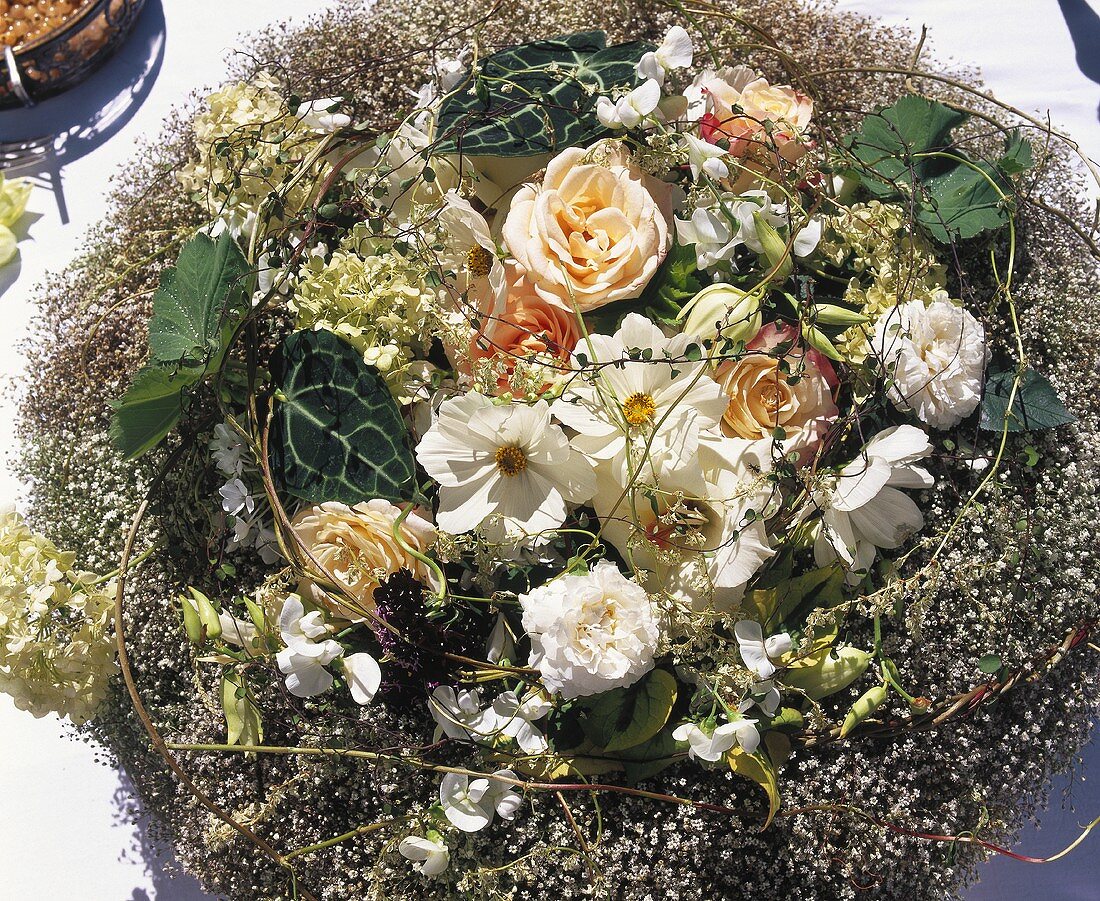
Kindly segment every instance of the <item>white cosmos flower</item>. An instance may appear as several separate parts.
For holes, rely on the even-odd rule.
[[[328,639],[317,641],[330,633],[317,610],[306,615],[301,599],[293,593],[285,599],[280,613],[279,624],[280,635],[286,647],[276,655],[279,670],[286,676],[285,682],[288,690],[297,697],[311,697],[327,691],[333,683],[333,676],[324,668],[343,654],[343,648],[338,642]]]
[[[486,220],[469,202],[455,191],[448,191],[443,198],[443,206],[438,216],[438,220],[444,245],[449,252],[440,261],[445,267],[459,273],[458,291],[470,291],[470,303],[480,316],[497,317],[503,312],[508,289],[505,270]]]
[[[656,80],[662,86],[668,72],[691,66],[694,54],[691,39],[687,31],[680,25],[670,27],[658,49],[644,53],[636,66],[636,72],[640,78]]]
[[[550,421],[550,410],[544,400],[531,404],[499,404],[475,391],[443,403],[437,418],[416,449],[416,456],[428,474],[440,484],[437,523],[445,532],[458,533],[474,530],[490,516],[497,517],[511,536],[549,531],[564,523],[568,505],[587,501],[595,491],[595,476],[591,464],[571,447],[562,429]]]
[[[367,705],[372,701],[381,684],[381,670],[377,661],[369,653],[361,652],[344,657],[342,661],[343,668],[354,701],[361,705]]]
[[[599,97],[597,101],[597,117],[605,127],[616,129],[622,128],[629,129],[636,127],[658,108],[661,98],[661,84],[655,79],[651,78],[616,101],[604,96]]]
[[[448,773],[443,776],[439,791],[440,803],[448,820],[459,829],[466,832],[475,832],[489,825],[496,814],[507,820],[513,819],[523,801],[510,784],[494,777],[517,778],[512,770],[496,770],[491,777],[471,780],[467,775]]]
[[[672,737],[678,741],[686,741],[689,746],[689,757],[715,763],[724,757],[726,753],[736,745],[740,745],[747,753],[753,753],[759,745],[760,736],[755,726],[756,720],[744,718],[740,718],[733,721],[714,726],[711,732],[706,731],[701,724],[691,723],[683,723],[674,730]]]
[[[871,345],[892,382],[888,393],[895,406],[902,411],[914,410],[921,420],[936,429],[950,429],[975,410],[980,402],[983,374],[988,358],[983,325],[965,309],[940,299],[926,306],[923,301],[915,300],[904,303],[883,314],[876,325]]]
[[[449,850],[438,834],[436,838],[413,836],[405,837],[399,844],[398,849],[401,855],[414,863],[414,869],[426,876],[434,876],[443,873],[449,865]]]
[[[539,670],[545,689],[566,699],[596,694],[618,687],[628,687],[653,668],[655,651],[660,637],[659,611],[643,588],[623,575],[614,564],[602,560],[589,573],[564,575],[520,596],[523,626],[532,640],[531,665]]]
[[[881,431],[869,441],[858,458],[842,468],[833,481],[815,492],[813,502],[822,512],[821,527],[813,547],[818,565],[827,565],[839,559],[849,571],[848,582],[857,582],[874,560],[877,548],[894,549],[923,527],[923,515],[914,501],[898,488],[929,488],[935,481],[924,468],[913,464],[932,453],[932,447],[923,431],[911,425],[901,425]]]
[[[687,419],[694,425],[683,437],[685,454],[695,453],[691,445],[699,430],[718,426],[728,402],[719,385],[710,377],[706,361],[689,362],[685,356],[696,339],[683,335],[668,339],[656,325],[638,313],[627,314],[614,336],[596,334],[579,343],[575,353],[593,357],[586,362],[599,365],[596,370],[573,379],[554,409],[555,416],[578,433],[572,444],[597,462],[614,462],[621,469],[625,467],[628,439],[638,438],[644,444],[655,431],[671,437]]]
[[[779,633],[764,640],[760,623],[750,620],[741,620],[735,624],[734,630],[743,664],[761,679],[769,679],[777,670],[772,658],[778,658],[792,649],[792,641],[789,633]]]

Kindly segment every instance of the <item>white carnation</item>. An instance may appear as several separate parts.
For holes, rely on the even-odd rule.
[[[916,300],[902,304],[883,315],[876,325],[872,346],[893,382],[889,390],[890,398],[901,411],[913,410],[921,420],[933,428],[946,429],[954,426],[976,409],[980,400],[983,373],[988,357],[983,326],[965,309],[944,301],[936,301],[927,306],[922,301]]]
[[[531,664],[539,670],[546,690],[568,698],[591,695],[631,685],[652,668],[660,633],[658,611],[643,588],[621,574],[616,565],[603,561],[585,575],[566,575],[520,596],[523,613],[522,623],[532,642]]]

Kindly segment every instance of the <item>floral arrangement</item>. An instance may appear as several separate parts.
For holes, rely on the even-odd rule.
[[[914,89],[837,127],[818,120],[819,97],[718,52],[686,13],[655,39],[612,43],[596,29],[487,50],[477,39],[434,61],[430,78],[385,129],[359,118],[353,96],[303,100],[270,68],[211,93],[191,123],[189,156],[175,176],[194,219],[151,297],[147,359],[111,403],[109,438],[122,461],[157,461],[147,481],[210,559],[203,578],[172,579],[174,609],[208,708],[220,710],[217,740],[188,741],[147,712],[127,655],[126,591],[164,544],[135,517],[117,570],[106,577],[74,573],[75,560],[10,515],[1,536],[0,685],[33,711],[91,717],[116,670],[109,619],[114,611],[123,680],[151,740],[211,815],[209,849],[244,838],[288,875],[288,897],[314,897],[296,872],[297,858],[370,837],[379,841],[370,892],[507,896],[500,873],[521,877],[534,859],[579,858],[598,887],[602,799],[623,796],[658,820],[668,808],[737,816],[755,830],[796,813],[785,803],[799,750],[878,736],[915,735],[973,712],[1082,645],[1093,624],[1085,605],[1024,660],[983,645],[970,684],[945,692],[896,634],[922,635],[938,590],[968,590],[943,560],[960,534],[977,529],[989,498],[1035,481],[1051,437],[1078,426],[1045,370],[1031,361],[1014,292],[1022,204],[1039,160],[1023,128],[969,140],[967,110]],[[264,829],[273,798],[231,813],[197,786],[178,761],[198,754],[260,765],[265,757],[337,758],[427,786],[418,803],[390,804],[378,820],[286,853]],[[536,809],[553,808],[566,838],[536,836],[502,865],[479,864],[479,834],[498,843]],[[970,562],[979,575],[1011,582],[1021,554],[993,549]],[[944,837],[863,813],[876,828],[935,842]],[[724,801],[695,791],[718,774],[732,787]],[[840,799],[821,798],[820,812],[856,814]],[[983,290],[959,274],[981,258]],[[1096,556],[1084,557],[1081,583],[1096,579]]]

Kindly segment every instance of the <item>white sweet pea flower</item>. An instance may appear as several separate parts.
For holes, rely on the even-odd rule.
[[[604,96],[599,97],[597,101],[597,117],[605,127],[616,129],[622,128],[629,129],[636,127],[657,110],[661,100],[661,83],[651,78],[616,101]]]
[[[482,708],[479,690],[456,689],[449,686],[437,686],[433,691],[428,702],[429,709],[443,734],[452,739],[479,742],[490,741],[499,730],[498,718],[492,708]]]
[[[505,617],[502,613],[498,613],[497,617],[486,643],[486,660],[491,663],[499,663],[503,660],[515,661],[515,644],[513,635]]]
[[[673,738],[679,741],[686,741],[689,746],[689,757],[715,763],[724,757],[726,753],[736,745],[740,745],[747,753],[753,753],[759,745],[760,739],[759,733],[755,727],[756,720],[741,718],[715,726],[708,732],[702,726],[706,724],[683,723],[673,731]]]
[[[743,714],[754,706],[758,706],[765,715],[769,717],[773,716],[778,708],[781,700],[780,690],[772,679],[768,679],[755,684],[739,706],[739,711]]]
[[[297,110],[296,117],[307,129],[322,133],[329,133],[337,131],[350,125],[352,121],[349,115],[333,111],[335,107],[341,102],[343,98],[325,98],[302,103]]]
[[[401,855],[414,863],[414,869],[426,876],[434,876],[443,873],[449,865],[449,850],[437,833],[428,833],[435,834],[436,838],[413,836],[407,837],[400,842],[398,848]]]
[[[372,701],[381,684],[381,670],[377,661],[369,653],[361,652],[344,657],[342,663],[344,672],[354,701],[358,704],[365,706]]]
[[[640,78],[651,79],[662,85],[668,72],[691,66],[694,54],[691,39],[688,33],[683,27],[677,25],[671,27],[658,48],[643,55],[636,66],[636,72]]]
[[[521,799],[512,786],[495,777],[517,778],[512,770],[498,770],[490,777],[471,780],[467,775],[448,773],[443,776],[439,791],[440,803],[448,820],[459,829],[466,832],[476,832],[491,824],[495,814],[507,820],[513,819],[521,803]]]
[[[550,409],[544,400],[531,404],[499,404],[475,391],[443,403],[436,420],[415,449],[418,461],[440,485],[437,523],[445,532],[460,533],[475,529],[491,516],[497,517],[507,534],[515,536],[552,530],[564,523],[569,505],[590,500],[596,488],[594,471],[585,457],[572,448],[563,430],[550,420]]]
[[[792,641],[788,633],[779,633],[764,640],[761,625],[753,620],[741,620],[735,624],[735,635],[743,663],[761,679],[769,679],[777,670],[771,658],[778,657],[792,649]]]
[[[233,478],[224,484],[218,491],[222,499],[222,508],[228,515],[237,516],[243,513],[250,514],[255,511],[256,503],[247,486],[240,478]]]
[[[286,677],[285,682],[288,690],[297,697],[311,697],[327,691],[333,683],[333,676],[324,668],[343,654],[343,647],[337,642],[330,639],[319,641],[314,640],[329,634],[319,612],[305,613],[301,599],[296,595],[290,595],[285,599],[279,618],[280,635],[286,647],[275,656],[280,670]]]
[[[932,453],[932,446],[921,429],[908,425],[901,425],[881,431],[867,444],[860,455],[814,493],[813,505],[822,511],[821,526],[813,548],[818,565],[825,566],[839,559],[849,571],[848,582],[854,584],[874,561],[877,548],[894,549],[923,527],[923,514],[914,501],[898,489],[903,488],[915,489],[932,487],[934,480],[927,470],[914,464]]]
[[[506,691],[495,697],[492,707],[498,718],[499,730],[501,734],[515,739],[521,750],[528,754],[542,754],[549,748],[543,733],[532,724],[546,716],[552,709],[552,705],[545,697],[538,693],[529,694],[521,700],[514,691]]]
[[[716,180],[728,177],[729,169],[723,158],[728,156],[728,152],[717,145],[704,140],[694,135],[685,133],[682,136],[687,148],[689,165],[692,173],[693,181],[698,182],[703,173]]]

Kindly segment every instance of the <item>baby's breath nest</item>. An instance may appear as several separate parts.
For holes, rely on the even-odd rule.
[[[1045,437],[1009,441],[1004,474],[962,522],[933,577],[913,587],[906,604],[921,615],[891,634],[890,657],[906,663],[905,678],[930,697],[949,697],[978,682],[977,657],[994,650],[1010,665],[1023,661],[1097,614],[1100,579],[1100,407],[1100,280],[1087,247],[1065,220],[1085,221],[1080,178],[1069,153],[1050,145],[1021,206],[1015,294],[1031,363],[1050,377],[1078,422]],[[511,826],[464,837],[440,881],[424,881],[396,852],[396,840],[383,829],[296,859],[300,884],[327,901],[445,897],[907,899],[951,898],[973,877],[980,858],[973,845],[952,847],[888,832],[853,814],[783,816],[761,833],[757,790],[735,777],[680,766],[653,780],[661,791],[744,808],[742,819],[616,795],[599,796],[600,837],[589,862],[569,849],[578,843],[554,797],[540,793]],[[183,113],[136,156],[85,256],[47,285],[34,338],[21,427],[32,524],[58,543],[81,551],[84,565],[106,571],[116,564],[126,526],[164,452],[132,465],[119,462],[106,437],[109,398],[119,395],[144,356],[149,297],[159,271],[175,254],[177,237],[201,217],[172,176],[191,151]],[[1071,765],[1089,730],[1100,686],[1096,657],[1086,650],[969,719],[935,731],[797,750],[782,774],[785,809],[826,802],[847,805],[906,829],[956,834],[982,826],[985,839],[1007,842],[1043,800],[1052,774]],[[382,126],[392,120],[430,63],[428,48],[478,22],[486,46],[599,27],[613,40],[658,39],[677,15],[657,0],[620,0],[597,7],[558,0],[521,0],[491,9],[473,0],[385,0],[372,4],[345,2],[299,31],[269,30],[234,64],[244,71],[267,65],[303,97],[353,97],[357,119]],[[219,742],[223,728],[214,678],[194,663],[171,600],[182,584],[210,584],[211,523],[195,521],[218,486],[197,455],[185,455],[156,495],[144,538],[163,536],[171,550],[142,565],[127,597],[127,642],[137,685],[155,722],[170,741]],[[300,848],[430,803],[436,780],[415,773],[331,758],[266,758],[191,753],[183,759],[193,779],[219,804],[278,848]],[[814,5],[748,0],[737,12],[767,32],[747,35],[730,21],[700,14],[696,21],[719,45],[740,39],[747,62],[778,80],[791,80],[782,58],[759,47],[775,41],[804,70],[835,109],[867,110],[892,101],[904,90],[904,76],[852,72],[853,67],[909,68],[916,41],[912,35]],[[108,745],[129,772],[163,839],[211,891],[232,899],[292,897],[284,872],[210,817],[152,752],[123,687],[118,686],[89,734]],[[274,690],[261,700],[269,744],[359,743],[373,748],[429,743],[432,729],[423,716],[331,705],[296,720],[301,703]],[[954,472],[923,498],[931,533],[951,522],[973,486]],[[966,301],[992,293],[984,260],[964,261]],[[596,821],[595,800],[579,795],[569,803],[589,835]],[[1041,462],[1031,469],[1022,463],[1025,442],[1034,445]],[[953,88],[929,81],[921,85],[938,96],[961,96]],[[949,75],[974,83],[973,72]],[[243,587],[255,574],[237,572]]]

